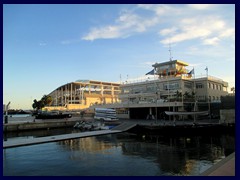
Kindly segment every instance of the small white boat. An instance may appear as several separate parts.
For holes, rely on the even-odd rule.
[[[208,115],[209,113],[209,111],[200,111],[186,112],[183,111],[177,112],[170,111],[166,111],[164,112],[168,115]]]

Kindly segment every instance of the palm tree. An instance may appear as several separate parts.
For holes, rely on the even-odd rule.
[[[177,90],[176,93],[176,100],[179,101],[182,99],[182,93]]]
[[[191,94],[187,91],[186,91],[183,96],[184,98],[184,100],[189,101],[194,101],[195,97],[194,99],[196,93],[194,92],[191,93]]]
[[[34,102],[32,105],[33,109],[35,109],[37,111],[41,109],[47,105],[51,104],[52,100],[52,97],[50,96],[45,95],[40,99],[42,100],[37,101],[35,98],[33,102]]]

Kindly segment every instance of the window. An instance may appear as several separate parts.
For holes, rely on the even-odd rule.
[[[184,87],[187,88],[191,89],[192,87],[192,83],[190,82],[184,82]]]
[[[179,89],[179,83],[168,83],[170,84],[166,83],[168,84],[164,84],[164,90],[169,90],[167,89],[171,90],[174,90]]]
[[[201,83],[197,83],[196,86],[197,89],[203,88],[205,86]]]

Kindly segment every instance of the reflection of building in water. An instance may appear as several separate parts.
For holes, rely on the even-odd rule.
[[[60,145],[66,145],[63,147],[70,149],[74,151],[78,150],[82,152],[95,153],[100,151],[104,151],[112,148],[115,146],[119,146],[119,143],[115,144],[111,142],[107,141],[104,141],[107,139],[103,137],[105,136],[101,136],[104,138],[98,138],[97,136],[95,137],[90,137],[75,139],[73,139],[62,141],[59,142]]]
[[[126,155],[138,155],[144,158],[155,157],[157,158],[153,162],[157,163],[163,174],[168,175],[172,175],[168,173],[172,171],[172,174],[186,175],[193,174],[200,174],[204,169],[209,167],[216,162],[225,157],[224,148],[219,140],[208,137],[202,138],[197,137],[185,138],[167,138],[155,136],[151,137],[145,137],[144,142],[124,142],[122,146],[123,152]],[[165,172],[168,174],[163,173]]]

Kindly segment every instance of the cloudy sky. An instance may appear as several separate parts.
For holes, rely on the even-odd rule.
[[[144,77],[146,73],[152,70],[152,64],[168,61],[170,57],[190,63],[189,70],[194,67],[196,77],[207,75],[204,68],[208,67],[208,74],[222,79],[229,82],[229,87],[235,87],[235,5],[231,4],[158,4],[152,4],[86,5],[81,4],[77,5],[23,5],[3,5],[3,97],[5,105],[11,100],[11,108],[29,109],[34,99],[39,100],[43,95],[51,92],[61,85],[81,79],[118,82],[128,80]],[[171,57],[169,51],[169,46],[171,46]]]

